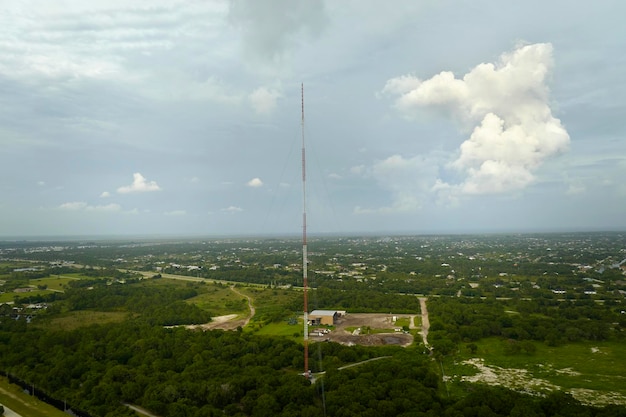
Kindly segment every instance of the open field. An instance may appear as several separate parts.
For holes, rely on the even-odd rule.
[[[570,393],[581,402],[592,404],[626,404],[626,363],[623,359],[626,354],[626,345],[614,342],[585,342],[556,347],[550,347],[535,341],[536,353],[529,355],[524,353],[512,355],[505,354],[505,341],[497,338],[490,338],[475,342],[478,348],[475,355],[471,355],[469,350],[462,349],[457,357],[444,362],[446,373],[453,382],[468,381],[502,385],[516,390],[530,392],[536,394],[557,389],[561,389]]]
[[[121,322],[129,317],[129,313],[123,312],[114,312],[92,311],[82,310],[69,312],[49,320],[39,321],[34,321],[34,326],[44,326],[50,328],[67,331],[94,324],[100,324],[117,322]]]
[[[207,284],[206,291],[193,298],[186,300],[189,303],[194,304],[216,316],[232,314],[238,314],[245,315],[248,311],[247,299],[232,291],[229,287],[217,284]]]
[[[278,323],[271,323],[264,326],[256,331],[255,330],[255,334],[260,335],[282,336],[296,339],[301,342],[303,338],[302,336],[303,328],[302,318],[297,319],[297,324],[293,325],[288,324],[287,321],[282,322]]]
[[[29,395],[24,393],[22,389],[16,385],[10,384],[5,377],[0,377],[0,404],[2,404],[24,417],[67,417],[67,414]]]
[[[87,277],[81,276],[78,274],[65,274],[57,276],[51,276],[46,278],[32,279],[29,281],[30,285],[40,286],[41,285],[46,285],[48,290],[63,291],[68,286],[69,282],[83,278],[89,278]]]
[[[68,274],[54,275],[44,278],[31,279],[24,283],[23,287],[28,287],[32,288],[32,291],[26,292],[19,292],[9,291],[0,295],[0,303],[14,301],[15,297],[22,298],[48,294],[54,291],[64,291],[70,281],[81,279],[88,279],[92,278],[76,273],[78,274]],[[46,289],[39,289],[39,287],[44,288]]]
[[[51,291],[45,290],[32,289],[34,291],[24,292],[25,293],[7,292],[0,295],[0,303],[10,302],[14,301],[16,297],[19,298],[24,298],[31,297],[39,295],[49,294]]]

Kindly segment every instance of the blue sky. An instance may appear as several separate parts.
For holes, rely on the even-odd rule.
[[[308,178],[308,220],[310,233],[440,233],[626,229],[626,149],[624,115],[626,96],[626,29],[622,21],[626,8],[622,1],[567,2],[433,1],[315,1],[267,0],[213,1],[26,0],[0,3],[0,236],[105,235],[247,235],[299,233],[302,207],[300,176],[300,87],[304,83]]]

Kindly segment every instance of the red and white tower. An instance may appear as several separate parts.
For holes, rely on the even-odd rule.
[[[305,147],[304,124],[304,96],[303,83],[301,86],[301,120],[302,142],[302,186],[303,206],[302,229],[302,243],[303,247],[302,251],[303,273],[303,285],[304,307],[303,329],[304,331],[303,337],[304,345],[304,376],[308,379],[310,375],[308,363],[308,282],[308,274],[307,270],[308,264],[307,239],[306,198],[306,158]]]

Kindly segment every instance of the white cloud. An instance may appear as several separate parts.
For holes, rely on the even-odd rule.
[[[118,211],[122,210],[120,205],[115,203],[112,203],[107,205],[92,206],[88,206],[87,205],[86,210],[91,211],[104,211],[111,212]]]
[[[81,210],[87,207],[87,203],[83,202],[68,202],[60,205],[59,208],[63,210]]]
[[[251,93],[248,97],[251,105],[257,114],[267,114],[272,113],[276,106],[277,99],[282,97],[282,93],[277,90],[272,90],[265,87],[259,87]]]
[[[229,206],[229,207],[221,209],[221,211],[232,213],[242,212],[244,210],[240,207],[234,206]]]
[[[186,210],[176,210],[172,211],[164,212],[165,215],[170,216],[184,216],[187,214]]]
[[[375,163],[371,169],[366,172],[359,170],[364,175],[374,178],[382,188],[388,191],[392,194],[393,205],[376,208],[365,208],[358,206],[354,209],[355,214],[411,212],[421,208],[425,200],[429,198],[429,193],[438,173],[437,160],[432,156],[417,156],[410,158],[405,158],[399,155],[394,155],[386,159]]]
[[[287,50],[297,44],[297,40],[302,34],[317,35],[325,28],[328,19],[324,7],[324,2],[317,0],[301,0],[296,2],[289,0],[269,0],[261,2],[254,0],[238,0],[230,2],[229,17],[230,22],[242,32],[244,52],[251,58],[265,62],[272,62],[282,57]]]
[[[38,181],[37,184],[38,186],[42,187],[46,185],[47,184],[43,181]]]
[[[586,187],[584,185],[580,184],[570,184],[566,192],[567,195],[575,195],[584,193],[586,191]]]
[[[553,117],[549,104],[549,92],[546,82],[553,65],[551,44],[536,44],[517,47],[513,52],[502,54],[497,64],[485,63],[478,65],[460,79],[455,78],[453,73],[445,71],[423,82],[414,76],[403,76],[388,80],[382,92],[398,96],[394,106],[405,115],[412,116],[425,108],[439,112],[459,122],[463,128],[473,128],[471,135],[460,147],[458,158],[449,164],[466,178],[460,184],[449,184],[448,189],[465,194],[501,193],[525,188],[535,180],[534,171],[548,159],[568,150],[570,139],[568,134],[557,118]],[[445,181],[440,180],[438,189],[444,188]]]
[[[366,169],[365,165],[357,165],[359,166],[354,166],[350,168],[350,172],[353,174],[358,175],[362,175],[366,170]]]
[[[121,205],[113,203],[107,205],[103,205],[91,206],[84,202],[68,202],[60,205],[58,208],[62,210],[73,211],[89,211],[112,212],[116,212],[121,210]]]
[[[111,196],[111,194],[107,191],[105,191],[100,194],[101,199],[102,198],[107,198]]]
[[[254,178],[247,182],[247,186],[255,188],[262,187],[263,185],[263,183],[261,179],[257,177],[258,178]]]
[[[133,182],[131,185],[119,187],[117,190],[118,193],[126,194],[127,193],[148,192],[155,191],[160,191],[161,189],[155,181],[148,181],[139,173],[133,173]]]

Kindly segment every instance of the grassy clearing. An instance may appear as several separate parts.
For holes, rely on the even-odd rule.
[[[247,299],[243,298],[231,290],[229,287],[217,284],[210,284],[206,286],[206,291],[193,298],[187,300],[188,303],[192,303],[201,308],[212,313],[214,316],[218,316],[230,314],[237,314],[249,312]]]
[[[33,326],[43,326],[47,328],[53,328],[59,330],[68,331],[94,324],[101,324],[117,322],[121,322],[125,320],[129,317],[129,313],[125,312],[107,312],[82,310],[80,311],[72,311],[48,320],[33,322]]]
[[[471,354],[470,350],[463,347],[457,357],[444,362],[447,374],[457,381],[478,373],[477,366],[468,365],[467,361],[482,360],[481,364],[489,368],[488,372],[502,385],[525,384],[527,388],[533,390],[533,386],[539,387],[538,391],[558,387],[570,392],[581,401],[589,403],[619,403],[626,404],[626,363],[623,359],[626,354],[626,345],[618,342],[585,342],[556,347],[550,347],[542,343],[534,342],[536,349],[535,354],[506,354],[505,347],[506,342],[495,337],[475,342],[477,349],[475,354]],[[509,381],[509,377],[518,381]]]
[[[302,293],[298,291],[277,289],[264,289],[252,287],[236,287],[239,291],[251,297],[256,311],[255,315],[252,319],[250,325],[259,324],[263,326],[273,323],[281,323],[294,316],[302,311]]]
[[[0,303],[8,302],[13,301],[16,299],[25,298],[31,297],[39,295],[49,294],[52,291],[44,290],[35,290],[23,293],[9,292],[0,294]]]
[[[24,417],[67,417],[67,414],[29,395],[25,394],[21,388],[16,385],[10,384],[6,378],[0,376],[0,404],[2,404]]]
[[[405,326],[409,327],[410,325],[410,318],[408,317],[399,317],[394,324],[397,327],[401,327]]]
[[[35,279],[30,279],[30,285],[40,286],[42,285],[46,285],[48,290],[64,291],[69,285],[69,282],[81,279],[77,274],[67,274],[65,275],[53,276],[45,278]]]
[[[295,340],[302,341],[303,337],[303,329],[302,320],[300,319],[297,324],[291,325],[286,322],[280,323],[272,323],[265,325],[261,327],[256,330],[252,330],[255,334],[260,335],[266,335],[287,337],[292,338]]]
[[[4,293],[0,294],[0,303],[12,302],[13,301],[16,294],[12,292],[7,292],[9,293]]]

